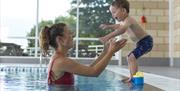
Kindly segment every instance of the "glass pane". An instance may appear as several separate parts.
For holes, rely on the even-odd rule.
[[[55,23],[62,22],[64,22],[69,25],[71,29],[75,29],[76,21],[75,22],[75,17],[71,16],[70,15],[68,12],[69,11],[71,7],[70,0],[39,0],[39,8],[37,8],[37,0],[1,0],[0,7],[0,42],[5,43],[12,43],[16,45],[20,45],[20,47],[27,51],[27,49],[35,49],[32,47],[35,47],[35,35],[37,16],[37,9],[39,10],[38,15],[39,13],[39,31],[41,30],[43,26],[47,25],[51,25]]]
[[[22,48],[23,52],[27,45],[28,45],[26,37],[28,32],[30,32],[34,24],[36,24],[36,0],[1,0],[0,7],[0,41],[2,42],[3,46],[11,46],[17,48],[16,52]],[[22,55],[20,51],[19,53],[12,54],[4,53],[8,55],[5,56],[20,56]],[[15,47],[17,46],[21,47],[19,48]],[[8,51],[7,49],[6,51]],[[2,55],[4,55],[3,53]]]
[[[109,12],[109,4],[113,1],[111,0],[80,0],[79,11],[79,36],[81,37],[85,37],[96,38],[104,35],[109,32],[108,31],[104,31],[99,28],[99,25],[103,23],[112,23],[114,22],[112,18],[111,19],[111,14]],[[76,15],[76,8],[73,8],[70,12],[71,14]],[[73,2],[74,7],[76,7],[76,2]]]
[[[102,52],[103,48],[103,46],[100,42],[100,41],[85,40],[79,40],[78,51],[78,57],[83,58],[92,58],[96,57]],[[74,48],[71,49],[69,53],[70,58],[71,57],[75,57],[76,55],[76,49],[74,45]]]
[[[20,43],[21,44],[15,43],[12,42],[17,41],[17,42],[20,41],[18,42],[23,41],[28,41],[25,39],[10,39],[7,44],[7,42],[1,42],[0,45],[0,56],[28,56],[26,48],[24,47],[23,46],[25,42],[22,42],[22,44]]]
[[[32,26],[35,24],[36,20],[36,0],[1,0],[0,6],[1,8],[0,7],[1,14],[0,12],[1,16],[0,20],[1,28],[1,33],[2,31],[1,35],[5,33],[4,37],[6,37],[6,38],[10,36],[21,36],[25,37],[27,33],[28,32],[30,31]]]
[[[72,0],[39,0],[39,17],[40,21],[43,20],[50,20],[54,21],[55,19],[56,18],[60,16],[67,16],[69,15],[68,10],[70,10],[71,6],[70,1]]]

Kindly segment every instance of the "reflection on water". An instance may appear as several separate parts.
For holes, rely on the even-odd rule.
[[[132,83],[124,83],[120,81],[125,78],[114,73],[109,71],[104,71],[100,76],[96,78],[97,77],[87,77],[79,76],[75,76],[75,85],[73,86],[49,86],[49,91],[164,91],[160,89],[147,84],[141,85],[136,85]]]
[[[125,83],[128,85],[129,89],[129,90],[134,91],[144,91],[144,85],[136,85],[132,83]],[[147,91],[147,90],[146,89],[146,91]]]
[[[162,91],[154,87],[147,85],[147,84],[139,86],[130,84],[125,84],[121,82],[121,79],[125,78],[123,77],[106,70],[98,77],[89,77],[79,76],[75,75],[75,82],[74,86],[64,86],[52,85],[48,86],[46,81],[47,73],[45,70],[38,70],[34,68],[30,70],[25,71],[27,70],[26,69],[19,71],[15,69],[14,71],[8,70],[4,71],[4,69],[2,70],[0,70],[0,91],[10,91],[14,90],[21,91],[153,91]]]
[[[100,76],[96,78],[97,77],[87,77],[79,76],[75,76],[75,85],[73,86],[52,85],[48,86],[48,91],[143,91],[143,85],[139,86],[135,86],[122,83],[120,80],[121,78],[122,80],[121,76],[119,76],[107,71],[104,71]]]
[[[75,86],[64,86],[66,85],[62,86],[58,85],[60,86],[56,85],[49,85],[48,87],[48,91],[79,91],[77,87]]]
[[[121,82],[120,82],[116,84],[112,83],[111,86],[106,84],[106,85],[101,84],[97,85],[96,83],[90,84],[80,84],[82,85],[77,84],[73,86],[64,86],[60,85],[62,86],[54,85],[48,86],[48,91],[164,91],[160,89],[146,84],[142,85],[134,85],[130,83],[126,84],[124,84]],[[129,85],[130,84],[132,85]]]

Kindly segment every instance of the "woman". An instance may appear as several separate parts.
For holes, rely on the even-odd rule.
[[[50,46],[55,49],[55,53],[52,56],[49,64],[48,71],[48,84],[51,85],[73,85],[74,83],[74,79],[73,74],[96,77],[97,76],[104,70],[114,53],[121,49],[121,48],[125,46],[126,42],[126,40],[124,39],[117,41],[112,39],[111,41],[104,46],[104,49],[100,56],[90,65],[88,66],[78,63],[72,59],[68,58],[67,55],[69,49],[73,47],[73,34],[66,25],[67,24],[61,23],[57,23],[59,24],[55,24],[49,28],[50,27],[45,27],[40,33],[40,46],[43,51],[44,55],[48,53],[49,46]]]

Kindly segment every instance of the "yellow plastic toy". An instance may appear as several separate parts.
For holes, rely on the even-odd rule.
[[[134,76],[133,74],[132,82],[136,85],[143,85],[144,83],[144,73],[142,72],[137,72]]]
[[[136,72],[136,74],[132,76],[135,77],[144,77],[144,73],[142,72]]]

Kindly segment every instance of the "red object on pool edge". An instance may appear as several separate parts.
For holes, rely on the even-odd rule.
[[[141,22],[142,24],[147,23],[147,20],[145,16],[143,16],[145,15],[141,16]]]

